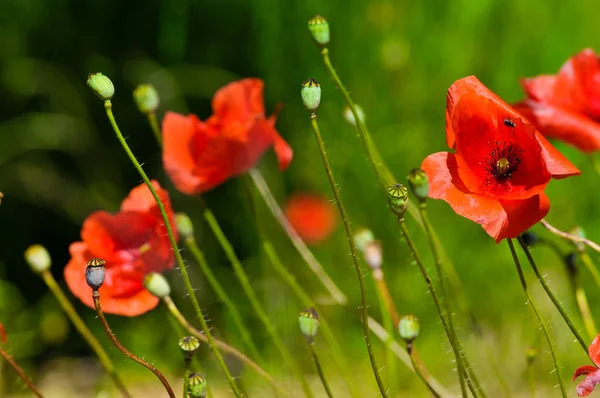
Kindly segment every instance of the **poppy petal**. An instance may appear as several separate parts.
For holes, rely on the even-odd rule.
[[[293,156],[293,151],[291,147],[279,134],[275,134],[274,139],[274,150],[276,154],[278,161],[280,170],[283,171],[288,167],[292,160]]]
[[[600,373],[597,369],[596,371],[588,374],[584,379],[577,387],[576,391],[579,396],[587,396],[592,393],[596,384],[600,383]]]
[[[263,92],[264,84],[261,79],[253,78],[246,78],[228,84],[217,91],[213,98],[212,106],[214,114],[224,123],[233,120],[242,121],[254,119],[258,116],[264,118],[265,114],[263,98]]]
[[[557,80],[557,77],[553,75],[541,75],[536,77],[520,79],[520,83],[528,98],[530,98],[535,101],[543,103],[550,103],[553,101],[555,85]]]
[[[288,220],[294,229],[303,240],[310,244],[316,244],[326,239],[334,230],[337,220],[337,215],[336,210],[327,199],[318,195],[306,193],[297,193],[290,196],[287,201],[285,209],[285,214]]]
[[[503,227],[495,237],[497,243],[506,238],[516,238],[522,233],[537,223],[548,214],[550,207],[550,203],[548,198],[543,192],[525,200],[505,201],[500,201],[504,211],[505,222]]]
[[[600,367],[600,335],[599,335],[594,338],[594,339],[588,348],[588,354],[596,366]]]
[[[579,377],[582,375],[587,375],[598,370],[598,368],[594,366],[590,365],[585,365],[577,368],[575,372],[573,377],[573,381],[574,381]]]
[[[7,341],[7,337],[6,334],[5,329],[1,323],[0,324],[0,343],[1,341],[4,345]]]

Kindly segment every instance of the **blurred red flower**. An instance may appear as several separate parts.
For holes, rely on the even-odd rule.
[[[186,194],[196,194],[210,190],[230,178],[244,173],[256,165],[262,155],[269,147],[273,146],[279,162],[280,169],[285,169],[291,161],[293,153],[291,148],[281,137],[275,129],[276,116],[266,118],[263,101],[263,82],[258,79],[249,78],[230,83],[216,92],[212,104],[214,114],[203,122],[194,115],[186,116],[171,112],[166,113],[162,127],[164,147],[163,152],[163,161],[165,169],[178,190]]]
[[[172,249],[160,211],[150,191],[143,183],[132,190],[122,203],[120,211],[114,215],[104,211],[97,211],[88,216],[82,226],[81,235],[82,241],[72,243],[69,248],[71,259],[63,272],[70,291],[87,306],[94,308],[91,291],[85,280],[85,270],[88,261],[93,258],[105,259],[106,275],[104,283],[100,289],[103,312],[127,316],[137,316],[155,308],[160,300],[144,289],[143,279],[146,274],[153,272],[161,272],[173,267],[174,258]],[[167,212],[176,237],[177,233],[173,219],[173,212],[167,191],[161,188],[157,181],[151,181]]]
[[[521,80],[527,99],[515,105],[515,109],[535,125],[541,133],[548,137],[560,139],[576,147],[582,151],[589,153],[600,149],[600,58],[590,49],[586,49],[567,60],[560,70],[557,75],[542,75]]]
[[[337,215],[336,210],[326,198],[318,195],[307,193],[297,193],[291,195],[288,199],[285,210],[285,214],[292,226],[303,240],[307,243],[312,244],[316,244],[326,239],[334,230],[337,220]]]
[[[574,382],[579,376],[586,375],[583,381],[578,385],[576,392],[577,391],[578,396],[587,396],[592,392],[596,384],[600,383],[600,372],[598,368],[600,365],[600,334],[591,343],[588,349],[588,354],[596,366],[589,365],[585,365],[577,368],[573,377]]]
[[[446,120],[446,142],[455,152],[438,152],[427,157],[422,165],[430,180],[430,198],[446,200],[456,213],[482,225],[486,232],[498,242],[505,238],[514,238],[543,218],[549,210],[549,200],[543,191],[552,177],[559,178],[580,174],[578,170],[539,134],[533,126],[524,122],[519,114],[472,75],[455,82],[449,89],[447,97]]]
[[[7,338],[5,330],[2,324],[0,322],[0,342],[5,343],[7,342]]]

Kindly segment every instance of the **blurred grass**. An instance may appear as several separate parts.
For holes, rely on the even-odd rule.
[[[217,88],[238,77],[257,76],[266,81],[265,96],[269,111],[281,100],[285,105],[277,127],[296,152],[290,170],[279,174],[271,153],[260,164],[281,204],[292,191],[309,190],[331,196],[321,164],[299,96],[300,83],[312,76],[322,84],[323,94],[319,117],[333,167],[354,226],[369,226],[384,243],[386,275],[400,311],[414,313],[421,318],[422,330],[418,345],[425,362],[437,379],[456,388],[451,355],[430,299],[392,219],[355,131],[341,119],[342,97],[328,77],[306,29],[306,21],[317,12],[329,20],[332,32],[331,59],[358,103],[364,108],[375,141],[395,176],[402,177],[432,152],[445,150],[444,129],[445,93],[451,82],[473,73],[508,102],[521,98],[518,78],[544,73],[555,73],[566,58],[585,47],[600,48],[594,1],[587,0],[566,4],[557,0],[517,1],[466,0],[417,2],[381,0],[366,2],[337,0],[296,2],[223,0],[218,2],[194,0],[132,2],[55,0],[3,0],[0,9],[0,189],[5,195],[0,212],[0,320],[8,330],[11,350],[32,375],[49,384],[48,364],[65,357],[89,362],[89,353],[83,341],[56,315],[57,307],[42,283],[30,273],[21,255],[31,243],[43,243],[53,255],[55,276],[62,281],[62,269],[68,260],[68,245],[78,239],[82,220],[94,209],[117,210],[121,199],[140,180],[115,141],[98,100],[84,87],[87,72],[102,71],[115,82],[114,110],[119,124],[148,172],[169,187],[177,210],[185,210],[200,224],[199,203],[176,192],[162,171],[160,155],[143,117],[136,112],[130,93],[137,83],[152,82],[161,94],[161,111],[193,112],[204,118],[210,114],[210,99]],[[506,244],[495,245],[479,226],[454,214],[445,203],[431,202],[431,218],[457,268],[482,332],[475,337],[467,323],[461,322],[460,335],[491,396],[502,395],[487,353],[488,349],[515,396],[527,393],[524,350],[532,344],[540,350],[535,366],[539,394],[552,393],[555,382],[551,362],[523,296]],[[298,301],[272,272],[262,255],[241,182],[232,180],[205,196],[240,255],[281,334],[311,373],[310,358],[297,329]],[[348,310],[328,306],[326,312],[368,397],[375,394],[356,308],[360,300],[343,231],[340,227],[328,241],[315,248],[315,253],[350,299]],[[580,177],[552,182],[547,191],[553,204],[548,220],[562,229],[581,224],[592,239],[600,239],[599,212],[596,195],[600,182],[587,158],[561,143],[556,146],[584,172]],[[176,334],[164,324],[164,312],[160,309],[136,319],[112,317],[111,324],[130,349],[156,361],[172,377],[181,377]],[[237,286],[231,269],[211,234],[198,227],[199,238],[220,280],[233,287],[231,294],[255,332],[258,344],[273,363],[268,368],[282,378],[285,372]],[[587,360],[536,284],[532,284],[552,329],[565,376]],[[264,208],[261,216],[287,265],[314,296],[324,293]],[[541,247],[533,252],[570,314],[576,312],[561,263],[550,250]],[[195,286],[215,328],[233,344],[239,345],[229,318],[196,271]],[[401,367],[398,374],[399,396],[425,393],[418,380]],[[148,380],[148,375],[109,351],[131,381]],[[204,349],[202,360],[213,386],[224,385],[220,375]],[[593,314],[599,314],[600,293],[588,278],[584,278]],[[175,298],[186,311],[187,304],[176,270],[171,273]],[[408,223],[424,256],[431,265],[425,237],[413,223]],[[3,392],[20,390],[9,369],[2,368]],[[103,336],[90,309],[77,307],[99,336]],[[369,285],[370,314],[378,318],[375,293]],[[323,355],[324,367],[336,381],[330,357]],[[241,377],[247,387],[254,384],[252,377]],[[383,358],[382,344],[376,344],[377,356]],[[98,390],[94,382],[85,389]],[[63,330],[64,336],[48,333]]]

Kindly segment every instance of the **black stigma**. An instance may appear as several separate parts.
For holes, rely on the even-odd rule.
[[[490,155],[486,160],[486,170],[496,183],[504,183],[511,179],[513,173],[517,170],[521,163],[524,150],[511,143],[511,144],[497,142],[495,147],[492,150]],[[508,167],[504,168],[499,166],[499,161],[505,159],[508,163]]]
[[[507,118],[504,118],[503,122],[505,126],[513,128],[516,126],[514,122],[511,120]]]

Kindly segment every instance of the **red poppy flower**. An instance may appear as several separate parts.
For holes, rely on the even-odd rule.
[[[290,196],[286,204],[285,213],[291,225],[305,242],[311,244],[316,244],[324,240],[333,232],[337,220],[336,215],[336,211],[330,202],[322,196],[306,193],[298,193]]]
[[[447,201],[456,213],[482,225],[486,232],[498,242],[505,238],[514,238],[543,218],[549,210],[549,201],[543,191],[552,177],[559,178],[580,174],[578,170],[539,134],[533,126],[524,122],[519,114],[473,76],[456,81],[448,90],[446,116],[446,140],[449,147],[454,149],[455,153],[441,152],[427,156],[422,165],[430,180],[430,197]]]
[[[583,381],[578,385],[576,392],[577,391],[578,396],[587,396],[592,392],[596,384],[600,383],[600,369],[597,368],[600,366],[600,334],[591,343],[588,349],[588,354],[596,366],[589,365],[585,365],[578,368],[576,370],[573,377],[574,382],[580,375],[586,375]]]
[[[91,291],[85,280],[85,270],[88,261],[93,258],[101,258],[105,260],[106,275],[104,283],[100,289],[103,312],[127,316],[136,316],[144,313],[157,306],[159,299],[148,292],[143,285],[143,279],[146,274],[153,272],[161,272],[173,267],[174,257],[161,214],[155,200],[146,185],[142,184],[133,189],[121,205],[120,211],[114,215],[104,211],[94,212],[84,220],[81,232],[82,241],[72,243],[69,248],[71,259],[63,272],[70,291],[87,306],[94,308]],[[172,227],[176,228],[173,219],[173,211],[171,207],[168,194],[156,181],[151,181],[167,212]],[[174,233],[177,239],[177,232],[174,228]]]
[[[562,140],[576,147],[582,151],[589,153],[600,149],[600,58],[590,49],[585,49],[569,59],[561,68],[557,75],[543,75],[532,78],[522,79],[521,83],[526,94],[527,99],[515,105],[515,109],[537,126],[538,130],[546,136]]]
[[[263,101],[263,82],[258,79],[245,79],[228,84],[216,92],[212,103],[214,114],[204,123],[194,115],[184,116],[170,111],[165,115],[162,128],[164,145],[163,152],[163,161],[165,169],[176,187],[182,192],[188,194],[202,193],[211,189],[232,177],[244,173],[256,165],[262,155],[269,147],[273,146],[279,161],[280,170],[285,170],[291,161],[293,153],[289,145],[283,140],[274,127],[276,118],[274,115],[266,119]]]
[[[5,330],[2,324],[0,322],[0,342],[4,343],[4,345],[7,341],[7,338]]]

